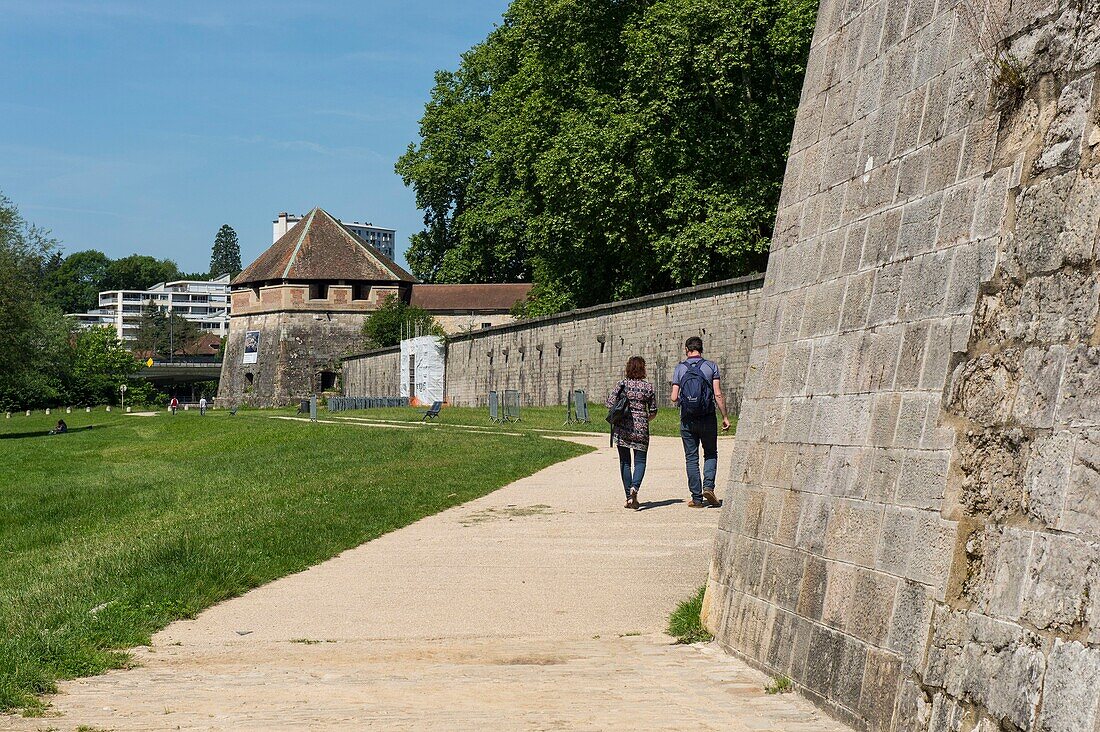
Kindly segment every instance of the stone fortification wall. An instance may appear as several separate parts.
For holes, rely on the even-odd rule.
[[[400,346],[380,349],[347,358],[343,363],[342,385],[344,394],[350,396],[393,397],[400,395]]]
[[[572,389],[586,389],[590,401],[602,402],[609,388],[620,379],[628,357],[638,354],[646,359],[649,379],[655,383],[661,406],[668,406],[669,382],[673,366],[682,358],[684,339],[695,334],[704,338],[707,356],[719,364],[731,406],[735,411],[745,376],[762,277],[755,275],[542,317],[452,336],[448,343],[446,361],[446,394],[448,403],[459,406],[485,406],[489,390],[520,390],[523,406],[563,405]],[[344,393],[353,396],[387,396],[392,392],[374,392],[370,390],[389,383],[384,371],[392,367],[393,357],[388,352],[352,357],[345,361]],[[396,371],[391,384],[397,384]]]
[[[723,646],[769,672],[791,676],[802,692],[860,728],[879,730],[1035,730],[1092,732],[1100,726],[1100,358],[1097,317],[1100,132],[1096,66],[1100,58],[1100,4],[1092,2],[954,3],[825,0],[821,5],[782,195],[724,509],[705,601],[704,618]]]

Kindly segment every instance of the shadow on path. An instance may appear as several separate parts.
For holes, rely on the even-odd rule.
[[[676,499],[669,499],[658,501],[649,501],[640,503],[638,510],[640,511],[645,510],[664,507],[677,504],[683,504],[685,501],[681,498]]]

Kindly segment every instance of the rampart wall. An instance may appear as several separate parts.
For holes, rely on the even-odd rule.
[[[460,406],[483,406],[490,390],[520,390],[524,406],[562,405],[571,389],[586,389],[590,400],[601,404],[608,389],[621,378],[627,357],[638,355],[644,357],[662,405],[667,407],[671,370],[681,358],[684,339],[699,334],[707,345],[707,357],[716,361],[722,370],[725,387],[735,408],[745,379],[762,278],[754,275],[507,324],[450,337],[446,360],[446,391],[448,403]],[[343,393],[353,396],[386,396],[397,393],[396,351],[380,351],[344,360]]]
[[[790,153],[732,461],[732,471],[704,605],[705,620],[723,646],[771,674],[790,676],[802,693],[859,728],[879,730],[1095,732],[1100,726],[1100,336],[1098,325],[1097,227],[1100,220],[1100,112],[1096,70],[1100,57],[1100,4],[1094,2],[824,1],[820,11]]]

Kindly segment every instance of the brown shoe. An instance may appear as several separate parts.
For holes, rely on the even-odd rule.
[[[718,507],[722,505],[720,501],[712,490],[704,490],[702,495],[707,505],[713,507]]]
[[[640,509],[639,503],[637,495],[638,494],[637,490],[632,490],[629,499],[627,503],[627,507],[636,510]]]
[[[692,501],[687,504],[689,508],[704,508],[705,504],[701,502]]]

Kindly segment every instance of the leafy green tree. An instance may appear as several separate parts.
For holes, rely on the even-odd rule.
[[[108,267],[103,286],[103,290],[145,290],[157,283],[181,279],[181,274],[176,264],[168,259],[157,259],[151,256],[134,254],[123,258],[111,261]]]
[[[158,360],[167,359],[174,354],[180,352],[200,337],[201,333],[195,324],[175,312],[171,312],[152,304],[146,304],[143,308],[137,334],[133,344],[133,351],[143,356],[148,356]]]
[[[27,223],[11,201],[0,193],[0,331],[4,338],[4,347],[0,349],[0,409],[32,408],[57,403],[64,395],[64,380],[69,360],[68,355],[71,325],[58,309],[50,306],[45,296],[42,279],[56,249],[56,242],[43,230]]]
[[[242,271],[240,250],[237,235],[234,229],[226,224],[221,226],[216,235],[211,254],[209,277],[214,278],[228,273],[234,277]]]
[[[69,402],[78,405],[92,405],[117,402],[119,398],[119,385],[128,383],[128,376],[140,368],[139,362],[120,342],[112,328],[94,327],[79,331],[73,340],[71,369],[68,375],[67,393]]]
[[[420,124],[420,140],[397,162],[396,170],[415,191],[426,228],[413,236],[407,257],[413,272],[423,279],[442,282],[532,280],[541,285],[528,305],[534,311],[590,304],[747,273],[764,266],[816,10],[813,0],[644,0],[635,4],[604,0],[513,0],[500,26],[466,54],[455,72],[440,72]]]
[[[403,335],[414,334],[444,336],[444,331],[427,310],[404,303],[399,297],[391,295],[384,302],[380,308],[367,317],[362,328],[365,348],[382,348],[398,345]]]
[[[88,250],[71,254],[64,258],[56,268],[49,269],[45,278],[45,284],[50,300],[65,313],[85,312],[98,307],[98,293],[105,289],[104,284],[111,261],[104,253],[94,250]]]

